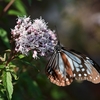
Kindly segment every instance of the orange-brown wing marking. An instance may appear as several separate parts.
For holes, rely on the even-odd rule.
[[[66,70],[66,82],[67,82],[70,81],[69,82],[71,84],[74,78],[74,76],[70,63],[67,58],[65,54],[66,53],[61,52],[61,56],[64,63],[65,68]],[[68,80],[69,81],[67,81],[67,78]],[[66,84],[67,84],[67,83],[66,83]]]
[[[70,63],[66,57],[64,53],[61,52],[61,56],[63,60],[66,70],[67,74],[71,77],[73,77],[73,71],[72,71]]]

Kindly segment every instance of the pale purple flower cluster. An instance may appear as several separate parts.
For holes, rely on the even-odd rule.
[[[30,17],[23,16],[25,17],[23,17],[19,17],[17,20],[17,24],[14,29],[11,30],[12,37],[15,42],[15,47],[16,45],[15,49],[17,52],[21,52],[23,54],[28,55],[30,51],[31,53],[32,51],[33,57],[33,58],[37,58],[39,56],[37,55],[44,56],[50,52],[52,52],[53,51],[56,44],[56,37],[54,33],[56,32],[50,30],[45,22],[42,18],[33,20],[32,22],[30,18]]]

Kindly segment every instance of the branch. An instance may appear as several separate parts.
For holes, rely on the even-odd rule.
[[[11,0],[4,9],[3,12],[5,13],[10,7],[14,2],[16,0]]]
[[[6,11],[7,13],[7,11],[10,7],[15,1],[16,0],[11,0],[6,6],[3,10],[0,15],[1,18]]]

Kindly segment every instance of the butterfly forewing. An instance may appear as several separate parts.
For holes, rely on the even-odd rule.
[[[46,69],[46,73],[51,82],[57,85],[61,86],[70,85],[72,83],[73,79],[80,80],[86,80],[90,81],[94,83],[99,83],[100,81],[100,67],[92,60],[88,57],[79,53],[75,52],[76,51],[66,50],[65,48],[58,44],[55,50],[54,51],[53,56],[52,54],[51,58],[48,63]],[[60,47],[60,49],[57,49],[57,47]]]
[[[100,72],[100,69],[98,65],[92,60],[88,57],[87,56],[78,54],[74,52],[74,53],[70,51],[71,52],[64,51],[66,52],[66,56],[67,54],[71,60],[72,59],[73,64],[72,68],[74,65],[74,71],[73,69],[74,76],[76,80],[86,80],[90,81],[94,83],[99,83],[100,81],[100,74],[96,69],[97,67]]]

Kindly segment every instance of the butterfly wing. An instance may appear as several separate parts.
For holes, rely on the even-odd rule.
[[[51,82],[59,86],[63,86],[70,85],[74,79],[79,80],[86,80],[90,81],[94,83],[99,83],[100,81],[100,68],[93,60],[88,57],[77,52],[73,51],[70,50],[70,51],[67,50],[62,47],[59,51],[55,50],[55,51],[51,57],[51,58],[48,63],[46,67],[46,73]]]
[[[72,66],[69,66],[69,63],[65,56],[66,55],[64,55],[60,52],[55,52],[52,56],[48,63],[46,67],[46,73],[51,82],[59,86],[63,86],[70,85],[74,78],[73,73],[71,67]],[[67,69],[66,68],[66,63],[69,67]],[[65,64],[64,61],[63,60],[65,60]]]
[[[90,81],[94,83],[99,83],[100,81],[100,68],[93,60],[86,56],[81,54],[74,51],[75,52],[71,51],[62,50],[62,52],[63,52],[70,63],[74,76],[76,80],[86,80]]]

